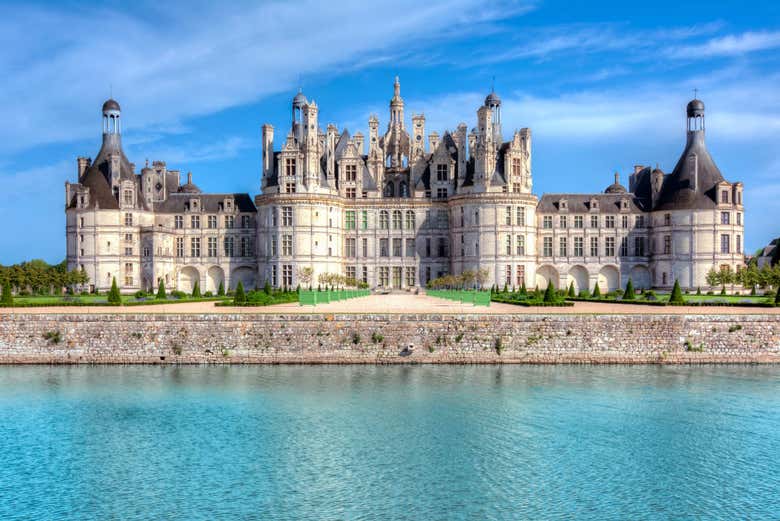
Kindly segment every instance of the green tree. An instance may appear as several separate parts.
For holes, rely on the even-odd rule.
[[[523,280],[520,290],[520,295],[525,297],[528,294],[526,286],[524,281]]]
[[[678,279],[675,279],[675,281],[672,292],[670,296],[669,303],[672,304],[684,304],[684,300]]]
[[[570,284],[568,291],[568,297],[572,297],[572,298],[576,297],[576,293],[574,285],[572,280],[572,282]]]
[[[156,298],[160,300],[165,300],[167,299],[167,295],[165,285],[163,279],[161,278],[159,282]]]
[[[9,280],[4,280],[2,287],[2,296],[0,299],[0,306],[7,307],[13,307],[13,296],[11,290],[11,285]]]
[[[233,301],[234,305],[242,305],[246,303],[246,297],[243,285],[241,281],[239,281],[236,288]]]
[[[548,303],[552,303],[556,301],[556,294],[554,285],[551,280],[544,293],[543,302]]]
[[[636,298],[632,280],[633,279],[629,278],[626,285],[625,291],[622,298],[625,300],[633,300]]]
[[[110,290],[108,294],[108,303],[115,305],[121,305],[121,297],[116,281],[115,276],[112,279],[112,284]]]
[[[218,287],[217,295],[220,296],[224,296],[225,294],[224,282],[222,281],[220,281],[220,283]]]
[[[780,287],[779,285],[775,296],[774,302],[776,306],[780,306]]]
[[[196,280],[193,286],[192,293],[192,297],[195,298],[200,298],[201,294],[199,285],[199,281]]]
[[[601,294],[600,287],[598,283],[596,283],[592,295],[592,297],[597,299],[600,298],[601,298]]]
[[[697,296],[701,296],[702,295],[701,288],[699,287],[697,287],[697,291],[696,294]]]

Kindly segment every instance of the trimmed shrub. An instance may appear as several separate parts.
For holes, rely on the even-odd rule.
[[[633,285],[632,280],[630,277],[627,282],[625,291],[622,298],[625,300],[633,300],[636,298]]]
[[[670,304],[685,304],[684,300],[679,283],[678,279],[675,279],[675,282],[669,301]]]
[[[116,281],[115,276],[112,280],[111,288],[109,292],[107,300],[109,304],[120,305],[121,303],[121,297]]]
[[[544,294],[543,302],[548,303],[556,302],[557,301],[555,289],[554,284],[550,282],[547,287]]]
[[[523,280],[520,290],[520,294],[521,296],[526,297],[528,294],[526,286],[524,281]]]
[[[775,305],[780,306],[780,285],[779,285],[775,296],[774,303]]]
[[[199,285],[199,281],[195,281],[192,291],[192,297],[195,298],[200,298],[201,294]]]
[[[591,297],[590,291],[588,289],[584,289],[580,291],[578,297],[581,298],[586,298],[586,299]]]
[[[271,282],[266,281],[263,287],[263,290],[266,295],[270,295],[272,293],[272,289],[270,283]]]
[[[594,288],[592,295],[593,298],[601,298],[601,293],[599,284],[597,283]]]
[[[220,283],[218,287],[217,294],[219,296],[224,296],[225,294],[225,290],[223,281],[220,281]]]
[[[721,290],[720,295],[723,296],[727,295],[726,290],[724,285]]]
[[[165,287],[164,281],[161,279],[159,283],[156,298],[160,300],[164,300],[167,299],[167,295]]]
[[[246,303],[246,297],[243,285],[241,281],[239,281],[236,288],[235,293],[233,300],[233,305],[242,305]]]
[[[701,289],[702,288],[698,287],[697,288],[696,296],[701,296],[702,294]]]
[[[572,282],[570,284],[568,291],[568,297],[576,297],[576,293],[574,285],[572,280]]]
[[[11,286],[9,281],[4,281],[2,288],[2,296],[0,299],[0,305],[4,307],[13,307],[13,296],[11,290]]]
[[[757,292],[757,289],[755,284],[753,284],[751,288],[750,296],[756,296]]]

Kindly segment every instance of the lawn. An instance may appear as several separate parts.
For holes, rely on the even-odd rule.
[[[107,295],[68,295],[66,296],[30,296],[14,297],[14,307],[62,306],[87,305],[107,305]],[[138,299],[133,295],[122,295],[122,305],[143,304],[172,304],[188,302],[225,300],[232,297],[208,297],[194,298],[190,296],[179,298],[175,298],[171,296],[163,300],[159,300],[154,297],[149,297]]]

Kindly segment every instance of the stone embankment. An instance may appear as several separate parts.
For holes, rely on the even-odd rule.
[[[521,363],[780,363],[780,315],[559,315],[309,314],[274,315],[224,314],[17,314],[0,316],[0,364],[29,363],[59,364],[106,363]]]

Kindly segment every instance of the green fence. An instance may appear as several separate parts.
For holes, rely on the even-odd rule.
[[[352,299],[367,296],[371,294],[370,290],[365,289],[355,290],[328,290],[324,291],[308,290],[299,290],[298,297],[300,306],[309,305],[315,306],[319,304]]]
[[[462,303],[468,303],[477,306],[490,306],[491,296],[489,291],[457,290],[427,290],[426,295]]]

